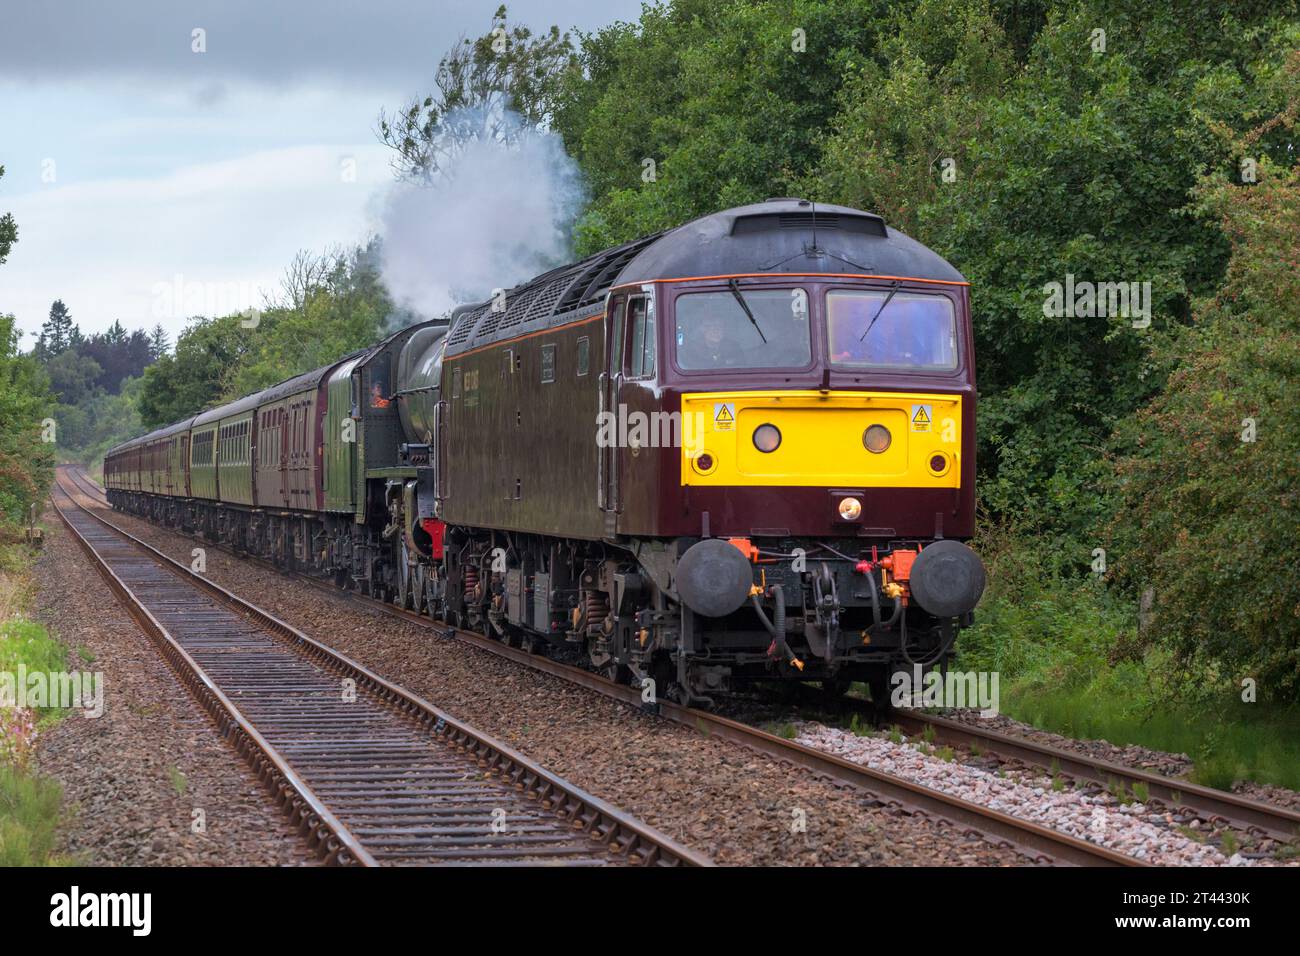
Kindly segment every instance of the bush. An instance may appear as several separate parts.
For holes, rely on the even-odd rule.
[[[1154,597],[1149,638],[1172,651],[1180,678],[1191,684],[1222,685],[1253,677],[1263,698],[1293,701],[1300,688],[1300,450],[1300,200],[1300,171],[1278,168],[1263,159],[1257,184],[1237,185],[1209,177],[1201,187],[1201,208],[1218,213],[1233,245],[1226,284],[1218,294],[1199,305],[1196,324],[1175,346],[1177,364],[1165,390],[1120,432],[1126,451],[1116,466],[1116,516],[1110,528],[1117,554],[1116,577],[1135,595],[1150,589]],[[1291,61],[1292,76],[1300,87],[1300,56]]]

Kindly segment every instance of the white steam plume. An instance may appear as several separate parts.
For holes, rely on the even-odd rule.
[[[494,288],[507,288],[568,260],[571,250],[571,227],[584,199],[581,174],[557,135],[527,127],[508,117],[514,124],[507,138],[472,141],[459,149],[428,184],[399,183],[390,188],[382,202],[382,277],[394,302],[425,318],[441,316],[457,305],[489,298]]]

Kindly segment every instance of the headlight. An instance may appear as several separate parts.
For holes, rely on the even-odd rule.
[[[771,453],[779,447],[782,437],[778,428],[771,424],[762,424],[755,429],[752,439],[754,445],[760,452]]]
[[[944,453],[934,453],[929,460],[929,467],[932,473],[937,476],[942,476],[948,471],[950,464],[949,458]]]
[[[888,429],[884,425],[874,424],[866,429],[863,435],[863,443],[867,450],[873,453],[883,453],[890,445],[892,438]]]
[[[716,462],[713,456],[707,452],[703,452],[691,459],[691,464],[695,471],[702,475],[707,475],[715,469]]]
[[[857,519],[861,514],[862,508],[861,503],[857,498],[851,497],[846,497],[839,502],[838,510],[841,518],[846,521],[852,521]]]

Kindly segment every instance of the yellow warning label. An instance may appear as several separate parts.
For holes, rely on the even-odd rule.
[[[911,427],[912,432],[930,432],[932,423],[932,406],[928,404],[912,404]]]
[[[733,430],[735,423],[735,403],[715,403],[714,427],[716,431],[728,431]]]

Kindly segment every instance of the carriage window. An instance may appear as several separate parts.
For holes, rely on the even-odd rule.
[[[580,377],[587,375],[589,371],[590,353],[590,339],[586,336],[578,338],[577,371],[576,375]]]
[[[827,293],[827,325],[830,360],[837,365],[951,371],[957,367],[955,316],[952,302],[947,296],[897,292],[891,296],[888,290],[857,291],[836,290]]]
[[[675,342],[678,367],[686,371],[728,368],[803,368],[811,362],[811,344],[806,292],[801,289],[746,289],[738,285],[733,290],[683,294],[675,300]]]

